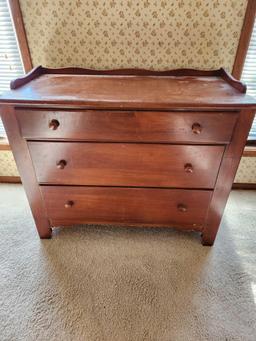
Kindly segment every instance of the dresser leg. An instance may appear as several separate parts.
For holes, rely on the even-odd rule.
[[[34,218],[38,234],[39,234],[40,239],[50,239],[52,236],[52,229],[50,225],[49,220],[45,217],[38,217],[34,216]]]
[[[7,134],[15,159],[18,170],[21,177],[22,183],[26,193],[37,229],[39,235],[41,239],[47,239],[51,238],[52,230],[48,219],[46,214],[41,192],[38,183],[33,165],[26,141],[22,137],[20,134],[20,127],[17,120],[14,108],[10,106],[1,111],[1,117],[6,129]]]
[[[49,221],[37,224],[37,229],[40,239],[51,239],[52,235],[52,229],[53,228],[49,227],[49,224],[48,222]]]
[[[212,246],[214,244],[215,238],[216,237],[212,237],[205,235],[207,234],[202,233],[201,236],[201,244],[204,246]]]
[[[221,222],[221,220],[235,176],[244,148],[250,128],[254,118],[254,113],[249,110],[241,110],[237,123],[233,132],[232,140],[225,150],[218,176],[213,193],[205,223],[205,226],[202,235],[202,244],[210,246],[213,245],[216,236]]]

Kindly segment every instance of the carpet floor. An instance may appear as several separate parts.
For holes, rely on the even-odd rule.
[[[121,228],[91,226],[57,229],[52,239],[42,241],[38,238],[22,186],[1,184],[0,192],[0,341],[20,340],[65,341],[174,341],[229,340],[256,341],[256,191],[233,191],[230,197],[216,242],[214,247],[202,247],[198,234],[177,232],[171,229]]]

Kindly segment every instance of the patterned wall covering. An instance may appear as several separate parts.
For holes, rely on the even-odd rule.
[[[18,170],[17,170],[15,162],[11,151],[0,151],[0,176],[19,176]]]
[[[41,64],[50,67],[57,67],[71,65],[100,69],[105,68],[140,67],[140,68],[167,69],[186,67],[206,69],[224,67],[231,70],[233,65],[245,12],[247,0],[148,0],[73,0],[52,1],[48,0],[35,1],[31,0],[20,0],[29,46],[34,66]]]
[[[243,157],[238,169],[235,180],[235,183],[252,183],[256,184],[256,158],[254,157]]]

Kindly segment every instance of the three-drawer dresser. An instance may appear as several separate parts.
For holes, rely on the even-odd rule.
[[[203,71],[186,69],[158,72],[142,70],[123,70],[99,71],[76,68],[52,69],[39,66],[23,77],[11,82],[11,91],[4,94],[0,101],[1,115],[40,237],[50,239],[54,227],[82,224],[110,224],[136,226],[172,227],[201,232],[203,245],[213,245],[234,178],[254,116],[256,100],[245,94],[246,86],[221,69],[213,71]]]

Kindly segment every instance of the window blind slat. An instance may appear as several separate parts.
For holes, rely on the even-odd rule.
[[[247,85],[247,92],[248,94],[254,96],[256,99],[256,22],[255,22],[249,47],[245,62],[243,71],[242,76],[242,81],[244,81]],[[256,117],[255,117],[250,133],[248,139],[251,140],[256,140]]]
[[[19,77],[24,71],[22,64],[19,50],[9,10],[7,0],[0,0],[0,96],[6,90],[10,89],[10,81],[15,78]],[[0,137],[6,136],[3,125],[0,118]]]

